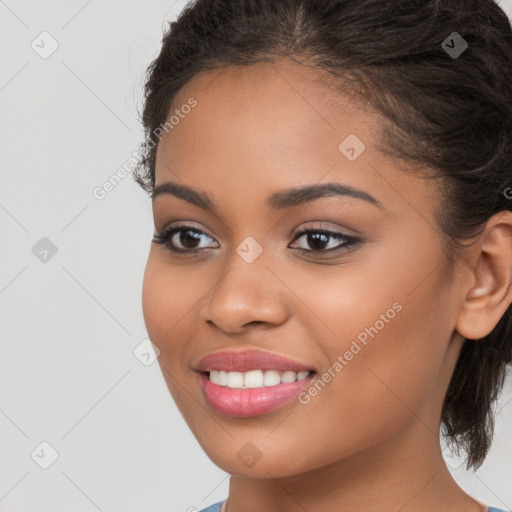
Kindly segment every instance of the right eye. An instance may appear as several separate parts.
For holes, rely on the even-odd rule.
[[[153,238],[152,243],[160,244],[164,245],[167,250],[174,253],[194,253],[200,251],[208,247],[196,246],[197,242],[200,242],[203,235],[213,241],[213,238],[209,237],[207,234],[195,227],[187,225],[168,227],[159,233],[155,233]],[[178,248],[176,244],[177,244],[183,246]]]

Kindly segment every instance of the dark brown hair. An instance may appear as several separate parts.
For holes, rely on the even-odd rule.
[[[384,116],[380,150],[416,170],[435,170],[432,176],[438,182],[442,206],[437,213],[438,227],[448,256],[453,262],[465,246],[464,242],[479,234],[491,216],[501,211],[512,209],[512,32],[509,18],[493,0],[198,0],[189,3],[165,33],[160,53],[148,68],[142,121],[146,135],[139,166],[134,172],[135,181],[149,193],[154,189],[156,149],[173,100],[178,90],[199,73],[231,65],[249,65],[282,57],[317,68],[340,93],[355,93]],[[466,468],[479,468],[488,452],[494,432],[494,413],[492,407],[501,392],[512,355],[512,306],[508,307],[493,331],[481,340],[465,340],[444,401],[441,419],[447,441],[467,454]]]

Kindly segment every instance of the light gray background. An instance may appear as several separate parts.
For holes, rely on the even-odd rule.
[[[147,337],[141,310],[142,277],[153,227],[149,200],[128,175],[100,201],[92,193],[136,153],[142,136],[138,121],[144,70],[159,50],[164,20],[174,19],[185,3],[181,1],[126,2],[90,0],[55,1],[0,0],[2,63],[0,81],[2,162],[0,213],[2,228],[0,294],[2,308],[1,383],[1,415],[2,448],[0,482],[0,512],[92,511],[182,511],[199,509],[227,497],[229,477],[208,459],[189,430],[170,397],[157,363],[145,367],[132,351]],[[500,401],[493,449],[483,467],[473,476],[447,456],[455,478],[468,493],[484,502],[506,508],[512,508],[512,387],[509,380]],[[31,250],[45,236],[57,247],[57,253],[43,262]],[[60,46],[46,59],[30,47],[34,40],[39,52],[51,50],[51,40],[40,34],[46,30]],[[44,440],[60,454],[48,470],[40,467],[51,456]],[[500,4],[511,15],[512,0]]]

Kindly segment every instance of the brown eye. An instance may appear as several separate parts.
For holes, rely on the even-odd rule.
[[[205,237],[214,240],[205,233],[197,228],[185,225],[183,226],[177,226],[165,229],[160,233],[155,233],[152,243],[163,244],[169,251],[179,253],[195,252],[209,247],[198,246]]]
[[[321,229],[307,229],[298,233],[294,240],[294,242],[304,237],[305,244],[312,248],[309,249],[300,247],[296,248],[301,251],[317,253],[329,253],[334,252],[351,247],[360,241],[357,238],[340,233]],[[333,239],[339,242],[328,248],[329,244]]]
[[[164,245],[166,249],[173,253],[195,253],[213,246],[205,245],[200,244],[205,240],[208,245],[208,239],[214,242],[213,247],[219,247],[218,243],[211,237],[201,230],[193,226],[182,225],[166,228],[160,233],[155,233],[152,242],[158,244]],[[295,247],[302,252],[320,254],[329,254],[348,249],[358,243],[360,239],[337,232],[321,229],[307,229],[298,233],[293,242],[303,238],[305,243],[309,248],[301,247]]]

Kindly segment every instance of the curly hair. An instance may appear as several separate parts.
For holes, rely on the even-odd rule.
[[[467,245],[463,243],[481,232],[487,220],[497,212],[512,209],[512,30],[509,18],[493,0],[191,0],[163,35],[161,51],[147,69],[142,123],[145,131],[139,163],[134,171],[134,179],[148,193],[155,188],[155,156],[161,132],[176,94],[190,80],[200,73],[230,65],[249,65],[282,57],[324,72],[326,83],[369,104],[383,115],[381,145],[378,149],[417,171],[420,169],[424,177],[436,177],[443,206],[435,213],[448,257],[453,261]],[[478,469],[488,453],[494,432],[494,404],[499,397],[512,359],[512,306],[510,306],[490,334],[478,340],[465,339],[443,403],[441,422],[448,443],[466,452],[466,467]],[[433,176],[426,176],[425,169],[433,170]]]

